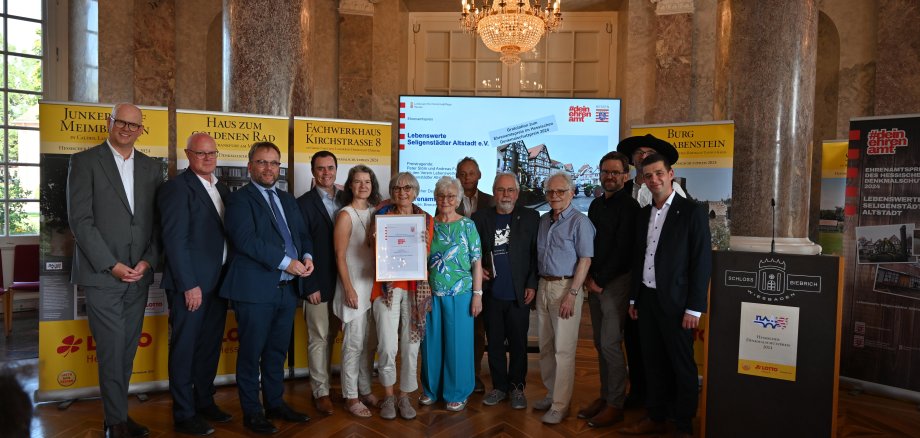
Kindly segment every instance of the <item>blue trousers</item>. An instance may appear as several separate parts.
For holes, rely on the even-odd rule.
[[[267,409],[279,407],[282,403],[284,363],[289,347],[297,301],[293,287],[289,284],[283,288],[270,291],[277,295],[275,302],[261,303],[233,302],[234,309],[238,325],[239,345],[236,376],[241,406],[244,414],[249,415],[262,412],[263,406]],[[259,399],[260,375],[262,399],[261,404]]]
[[[421,380],[425,394],[434,400],[442,399],[448,402],[461,402],[467,399],[473,391],[475,383],[473,350],[473,318],[470,310],[472,299],[471,292],[454,296],[432,296],[432,309],[427,318],[426,334],[421,346],[422,366]]]

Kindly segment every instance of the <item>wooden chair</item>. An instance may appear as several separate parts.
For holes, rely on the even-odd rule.
[[[5,313],[9,317],[5,317],[6,329],[6,334],[9,335],[12,329],[12,308],[14,291],[19,292],[38,292],[40,283],[39,276],[39,244],[30,244],[28,245],[15,245],[14,253],[13,280],[6,293],[5,305],[9,311]]]

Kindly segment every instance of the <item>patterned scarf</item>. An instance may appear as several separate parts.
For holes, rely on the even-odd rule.
[[[427,314],[431,309],[431,289],[428,280],[407,281],[410,313],[409,337],[410,343],[417,343],[423,340],[426,329]],[[427,245],[429,251],[433,232],[433,217],[417,206],[412,203],[412,214],[424,214]],[[393,282],[383,282],[381,285],[383,298],[388,309],[391,308],[393,293]],[[388,204],[377,210],[376,214],[398,214],[395,204]]]

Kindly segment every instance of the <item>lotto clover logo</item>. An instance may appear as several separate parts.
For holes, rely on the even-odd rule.
[[[62,355],[65,357],[71,353],[75,353],[80,349],[80,345],[83,343],[83,339],[79,338],[74,335],[70,335],[62,339],[61,345],[57,347],[57,353]]]

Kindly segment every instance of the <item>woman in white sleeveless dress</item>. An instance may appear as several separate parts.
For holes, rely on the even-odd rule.
[[[337,215],[334,230],[334,243],[338,273],[337,291],[333,301],[333,311],[344,324],[344,335],[342,351],[342,388],[347,410],[357,417],[370,417],[372,413],[364,402],[373,403],[375,399],[371,391],[371,368],[376,340],[371,320],[371,292],[374,280],[374,257],[373,248],[367,244],[367,231],[373,206],[380,202],[379,184],[373,171],[365,165],[358,165],[349,170],[343,193],[342,202],[343,207]]]

